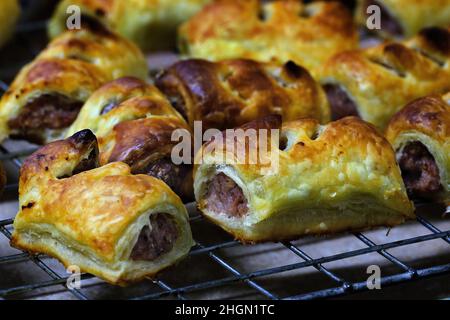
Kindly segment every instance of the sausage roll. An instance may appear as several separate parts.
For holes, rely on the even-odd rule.
[[[20,15],[20,8],[18,0],[2,0],[0,3],[0,47],[2,47],[10,38],[14,32],[16,23]]]
[[[96,65],[107,75],[108,79],[115,79],[126,76],[134,76],[143,79],[147,79],[147,64],[144,55],[138,47],[126,39],[112,32],[97,32],[96,30],[82,29],[81,30],[69,31],[64,33],[52,41],[44,51],[40,54],[38,58],[55,58],[81,60]]]
[[[305,117],[313,117],[322,123],[330,121],[330,112],[328,103],[324,92],[306,70],[290,61],[283,65],[274,62],[266,63],[259,63],[255,61],[239,59],[221,61],[216,63],[198,59],[182,60],[164,71],[155,82],[156,86],[168,97],[172,104],[185,118],[192,127],[195,120],[201,120],[203,129],[213,128],[224,129],[238,126],[255,119],[272,114],[281,114],[284,120],[293,120]]]
[[[84,102],[94,90],[108,80],[103,72],[96,66],[86,62],[77,60],[53,58],[49,59],[39,59],[24,67],[0,101],[0,139],[3,140],[9,136],[13,138],[23,138],[35,143],[42,144],[55,140],[62,136],[64,131],[75,119]]]
[[[190,128],[182,117],[170,104],[157,88],[135,78],[122,78],[104,85],[91,96],[81,110],[78,118],[67,132],[71,134],[85,128],[90,129],[97,135],[99,142],[101,164],[119,161],[127,163],[131,168],[132,174],[146,174],[159,178],[168,184],[183,200],[187,202],[193,199],[192,176],[192,162],[175,164],[172,160],[172,149],[179,141],[172,141],[172,133],[177,129],[190,134]]]
[[[66,30],[67,8],[71,5],[78,5],[81,10],[81,25],[96,25],[114,30],[120,34],[133,41],[145,50],[152,50],[171,49],[175,47],[176,43],[176,30],[179,25],[201,9],[203,5],[212,0],[129,0],[125,1],[121,0],[65,0],[60,3],[51,20],[49,26],[49,33],[52,38]]]
[[[341,51],[356,48],[358,44],[358,37],[356,29],[353,24],[352,16],[348,9],[338,2],[317,2],[309,4],[304,4],[300,1],[290,0],[263,2],[256,0],[243,1],[239,0],[220,0],[206,6],[196,15],[179,28],[179,47],[181,52],[191,57],[218,60],[233,58],[247,58],[263,61],[277,60],[283,62],[291,60],[305,67],[315,75],[325,61],[334,54]]]
[[[431,94],[441,94],[450,89],[450,29],[434,28],[428,28],[420,32],[416,38],[403,42],[390,42],[371,48],[341,53],[335,56],[328,61],[321,76],[321,81],[327,94],[331,107],[333,120],[347,116],[356,115],[382,129],[386,127],[391,117],[407,103],[417,98]]]
[[[55,40],[39,56],[35,61],[24,67],[0,101],[0,139],[4,139],[9,136],[16,138],[23,138],[39,144],[44,144],[62,137],[65,131],[73,122],[83,104],[92,93],[103,84],[117,76],[128,75],[146,78],[146,62],[141,52],[130,42],[112,33],[99,33],[82,31],[70,31]]]
[[[392,38],[407,37],[413,36],[424,28],[434,26],[446,27],[450,25],[450,0],[363,0],[359,0],[356,17],[359,24],[366,27],[368,18],[373,15],[373,11],[367,12],[368,7],[375,5],[380,9],[381,14],[380,25],[381,29],[377,29],[371,30],[384,37]]]
[[[179,198],[162,181],[146,175],[132,175],[128,165],[118,162],[97,168],[98,156],[96,137],[88,130],[84,130],[67,139],[51,143],[37,151],[26,160],[20,172],[19,195],[20,208],[14,222],[14,231],[11,242],[14,247],[33,253],[45,253],[58,259],[66,266],[75,265],[80,267],[83,272],[89,272],[113,284],[122,285],[150,277],[186,256],[193,244],[187,212]]]
[[[278,241],[292,239],[309,234],[328,234],[342,231],[364,229],[379,226],[394,226],[414,217],[413,205],[408,199],[392,147],[373,126],[355,117],[349,117],[321,126],[315,119],[304,119],[286,123],[280,128],[281,120],[271,117],[245,125],[243,130],[256,129],[260,135],[256,143],[245,143],[247,154],[245,159],[252,155],[252,151],[259,153],[258,159],[267,159],[253,163],[234,160],[244,156],[237,153],[240,148],[236,148],[236,138],[214,139],[197,154],[194,176],[194,189],[199,208],[204,215],[243,242]],[[267,140],[262,139],[260,129],[281,129],[279,148],[263,146],[264,141],[271,146],[277,130],[270,135],[266,134]]]
[[[410,103],[393,117],[388,126],[386,135],[397,153],[397,158],[408,193],[411,198],[416,198],[450,201],[450,93],[447,97],[433,96],[418,99]]]

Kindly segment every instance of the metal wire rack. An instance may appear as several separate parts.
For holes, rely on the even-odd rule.
[[[424,267],[415,267],[392,254],[390,250],[416,244],[420,245],[435,240],[443,240],[447,247],[450,243],[450,227],[441,230],[424,217],[418,214],[416,223],[427,229],[427,233],[395,241],[378,244],[363,233],[353,233],[352,237],[360,243],[360,247],[333,254],[315,257],[302,248],[302,244],[294,242],[285,242],[276,245],[278,250],[284,250],[295,256],[294,262],[277,261],[277,265],[250,271],[242,270],[234,265],[233,259],[223,254],[224,250],[238,248],[246,255],[255,247],[244,247],[238,242],[225,236],[215,243],[197,239],[196,244],[188,258],[193,261],[200,256],[209,268],[217,268],[222,269],[217,278],[207,280],[200,275],[200,279],[182,284],[161,278],[152,282],[147,282],[137,290],[130,289],[125,298],[132,299],[161,299],[165,298],[186,299],[191,298],[194,292],[221,288],[231,285],[242,284],[262,298],[277,300],[311,299],[335,297],[368,290],[366,281],[352,281],[329,268],[326,264],[371,254],[379,255],[389,264],[396,268],[396,272],[381,277],[382,287],[439,275],[450,274],[450,258],[447,263],[439,263]],[[116,289],[88,274],[82,274],[83,289],[68,289],[67,282],[69,278],[52,258],[42,255],[32,256],[26,253],[14,253],[2,256],[0,253],[0,273],[3,266],[24,263],[32,263],[46,274],[46,279],[23,284],[0,287],[0,299],[37,296],[49,289],[58,290],[70,295],[64,297],[85,300],[99,298],[88,289],[93,286],[101,286],[113,291],[122,291],[127,289]],[[262,279],[271,276],[312,267],[315,272],[321,275],[326,285],[317,286],[302,292],[298,291],[283,295],[271,289]],[[21,165],[23,158],[36,149],[28,146],[23,149],[15,150],[3,144],[0,148],[0,161],[9,164],[9,174],[17,176],[17,172]],[[27,48],[30,61],[35,56],[40,47],[30,43],[30,32],[44,32],[45,22],[36,22],[20,26],[16,36],[21,42],[21,46]],[[0,220],[0,244],[9,242],[13,227],[13,218]],[[0,96],[7,90],[12,74],[10,65],[5,73],[0,66]],[[6,186],[6,193],[17,195],[17,183],[13,181]],[[190,217],[192,225],[204,221],[200,215],[195,214]],[[328,246],[328,241],[319,240],[321,246]],[[24,63],[13,65],[16,71]],[[181,271],[169,270],[166,274]]]

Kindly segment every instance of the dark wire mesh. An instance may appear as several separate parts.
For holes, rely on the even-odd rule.
[[[417,223],[429,230],[428,234],[418,236],[387,243],[377,244],[361,233],[352,234],[365,247],[317,258],[313,258],[293,242],[285,242],[281,244],[284,250],[288,250],[298,258],[299,262],[279,265],[275,267],[264,268],[249,272],[242,272],[233,266],[231,259],[222,257],[219,251],[240,246],[239,242],[228,239],[212,245],[207,245],[197,240],[196,245],[189,254],[190,258],[205,256],[210,264],[223,269],[228,276],[221,277],[217,279],[196,281],[185,285],[172,285],[169,281],[155,280],[147,292],[140,293],[127,298],[136,299],[159,299],[167,297],[179,299],[187,299],[186,295],[198,291],[215,289],[238,283],[244,284],[264,298],[273,300],[282,299],[290,300],[295,299],[312,299],[341,296],[346,294],[368,290],[366,281],[350,281],[330,270],[323,264],[374,253],[379,255],[400,271],[381,278],[381,286],[386,286],[437,275],[450,274],[450,263],[438,264],[421,268],[414,268],[387,251],[414,244],[420,244],[437,239],[441,239],[450,245],[450,230],[441,230],[422,216],[417,216]],[[35,294],[39,296],[40,290],[57,287],[70,293],[75,298],[85,300],[93,298],[83,289],[68,289],[66,283],[69,277],[63,276],[56,270],[54,262],[48,257],[44,255],[32,256],[26,253],[19,253],[0,257],[0,266],[7,264],[26,262],[32,262],[49,276],[49,280],[4,288],[0,288],[0,299],[18,296],[22,294]],[[307,292],[282,296],[268,289],[259,282],[265,277],[291,271],[303,269],[313,267],[316,272],[327,278],[329,286],[320,289],[316,288]],[[36,38],[30,39],[30,34],[36,32],[44,33],[45,23],[41,22],[36,22],[31,24],[21,25],[18,30],[16,38],[21,42],[21,47],[28,49],[28,59],[13,67],[15,71],[25,63],[31,60],[44,44],[37,45],[32,42]],[[21,165],[24,156],[28,155],[37,148],[27,146],[24,150],[14,151],[3,145],[0,149],[0,161],[11,163],[16,175]],[[0,97],[8,88],[8,84],[14,75],[10,66],[3,68],[0,64]],[[12,230],[13,219],[0,220],[0,244],[10,239]],[[12,181],[6,187],[6,192],[17,192],[18,184]],[[95,279],[92,275],[82,274],[82,284],[88,284]],[[195,223],[204,219],[199,215],[191,216],[191,223]],[[327,241],[322,241],[323,245],[327,246]],[[249,246],[243,249],[251,250]]]

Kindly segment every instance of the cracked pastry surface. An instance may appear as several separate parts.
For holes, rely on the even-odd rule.
[[[357,48],[358,36],[354,26],[351,13],[342,4],[335,2],[319,2],[304,4],[300,1],[276,1],[264,3],[257,0],[240,1],[236,0],[219,0],[205,6],[201,11],[180,27],[179,32],[179,48],[182,53],[190,57],[207,59],[214,61],[233,58],[246,58],[261,61],[277,60],[282,63],[291,60],[304,67],[316,76],[323,63],[331,56],[341,51]]]
[[[82,108],[77,119],[68,130],[67,136],[86,128],[92,130],[98,138],[101,164],[119,161],[127,163],[131,168],[132,174],[146,174],[162,180],[166,183],[186,202],[193,199],[192,183],[192,167],[191,162],[187,164],[175,164],[172,159],[172,149],[177,145],[179,141],[172,141],[172,134],[177,130],[190,133],[191,129],[186,122],[157,88],[137,78],[126,77],[115,80],[104,85],[93,93]]]
[[[48,28],[48,32],[51,37],[54,37],[66,30],[67,8],[71,5],[77,5],[81,10],[81,23],[86,23],[95,24],[114,31],[131,40],[137,44],[144,50],[151,50],[174,49],[176,42],[176,33],[177,27],[201,9],[201,7],[212,0],[129,0],[125,1],[121,0],[66,0],[61,2],[51,18]]]
[[[320,86],[305,69],[290,61],[283,64],[274,62],[262,63],[246,59],[237,59],[215,62],[199,59],[187,59],[176,63],[161,73],[155,81],[155,85],[163,92],[173,105],[184,117],[192,127],[195,121],[201,120],[203,129],[215,128],[220,130],[235,127],[256,119],[273,114],[280,114],[285,121],[308,117],[316,118],[322,123],[328,122],[330,118],[330,109],[323,90]]]
[[[186,210],[181,201],[162,181],[146,175],[132,175],[128,165],[118,162],[98,167],[98,152],[96,139],[90,130],[84,130],[65,140],[53,142],[38,150],[26,160],[20,172],[19,195],[20,208],[14,222],[14,231],[11,242],[14,247],[33,253],[44,253],[59,259],[65,266],[76,265],[84,272],[88,272],[113,284],[125,285],[149,277],[153,277],[160,271],[175,263],[187,255],[193,243]]]
[[[389,42],[375,47],[345,52],[336,55],[325,64],[320,80],[327,94],[330,103],[332,116],[334,120],[347,115],[358,115],[363,119],[374,124],[381,129],[385,129],[391,117],[407,103],[417,98],[432,94],[442,94],[450,90],[450,29],[433,27],[422,30],[417,36],[409,40],[401,42]]]
[[[248,144],[245,150],[255,151],[270,150],[265,161],[255,163],[239,162],[238,148],[233,149],[234,139],[226,140],[224,144],[228,149],[222,148],[213,142],[204,145],[204,150],[198,153],[194,174],[194,191],[199,208],[205,216],[243,242],[279,241],[293,239],[310,234],[330,234],[344,231],[366,229],[379,226],[394,226],[414,217],[414,208],[407,195],[393,149],[385,138],[371,125],[355,117],[348,117],[322,126],[314,119],[304,119],[281,124],[280,120],[273,116],[243,126],[249,128],[281,129],[280,137],[270,136],[282,140],[280,144],[262,147],[260,140],[256,145]]]
[[[9,136],[15,138],[22,138],[38,144],[43,144],[59,139],[76,118],[83,104],[94,91],[106,82],[124,75],[135,76],[143,79],[147,79],[147,65],[143,55],[137,47],[129,41],[111,32],[107,32],[83,29],[64,33],[49,44],[38,56],[34,61],[22,68],[8,90],[2,97],[0,101],[0,141]]]

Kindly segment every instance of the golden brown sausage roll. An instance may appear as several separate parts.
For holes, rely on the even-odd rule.
[[[221,61],[216,63],[198,59],[191,59],[178,62],[163,72],[155,82],[156,86],[166,95],[173,105],[185,118],[192,127],[196,120],[201,120],[203,129],[214,128],[221,129],[232,128],[258,118],[272,114],[281,114],[284,120],[293,120],[305,117],[313,117],[322,123],[330,121],[330,113],[329,106],[323,91],[306,70],[292,62],[288,62],[283,65],[276,63],[259,63],[255,61],[239,59]]]
[[[0,3],[0,47],[2,47],[10,38],[14,32],[16,23],[19,17],[20,13],[20,8],[18,0],[2,0]]]
[[[72,124],[83,104],[92,93],[103,84],[117,76],[128,75],[146,78],[147,65],[143,55],[134,44],[110,32],[106,34],[82,30],[80,31],[70,31],[55,40],[41,53],[35,61],[24,67],[0,101],[0,139],[2,140],[9,136],[23,138],[39,144],[43,144],[64,137],[64,131]]]
[[[307,68],[315,76],[325,61],[334,54],[357,47],[358,39],[356,29],[353,24],[352,15],[342,4],[335,2],[318,2],[305,5],[300,1],[285,0],[263,3],[258,0],[220,0],[206,6],[196,15],[180,27],[179,38],[181,52],[191,57],[213,60],[218,60],[234,58],[247,58],[262,61],[278,60],[282,63],[291,60]]]
[[[410,103],[395,115],[390,122],[385,134],[397,153],[397,158],[408,193],[411,198],[436,199],[450,202],[450,94],[445,98],[438,96],[431,96],[418,99]]]
[[[279,147],[262,147],[263,141],[273,146],[272,142],[278,131],[265,135],[268,140],[256,139],[257,143],[249,142],[245,144],[248,153],[244,157],[237,152],[235,139],[216,139],[205,145],[203,150],[197,154],[194,178],[194,189],[199,208],[205,216],[243,242],[277,241],[291,239],[310,234],[328,234],[342,231],[364,229],[379,226],[394,226],[414,217],[413,205],[408,199],[394,152],[385,138],[371,125],[355,117],[350,117],[322,126],[315,120],[307,119],[284,123],[281,129]],[[245,125],[245,129],[265,129],[280,129],[281,124],[279,120],[269,118]],[[252,151],[259,153],[256,162],[240,161],[235,159],[251,159]]]
[[[358,4],[357,12],[356,16],[359,24],[363,26],[367,26],[367,21],[368,17],[373,15],[373,11],[368,12],[367,8],[374,5],[378,6],[381,14],[380,25],[381,29],[374,29],[373,31],[385,37],[393,38],[404,37],[411,37],[424,28],[434,26],[448,27],[450,23],[450,0],[435,0],[429,1],[425,0],[360,0]]]
[[[431,94],[441,94],[450,89],[450,30],[439,28],[431,28],[421,31],[417,37],[405,42],[391,42],[371,48],[341,53],[330,59],[325,66],[321,79],[331,106],[333,119],[338,119],[345,116],[356,115],[382,129],[386,127],[391,117],[407,103],[419,97]]]
[[[127,163],[131,168],[132,174],[147,174],[159,178],[168,184],[183,200],[187,202],[193,199],[192,176],[192,162],[175,164],[172,160],[172,149],[179,141],[172,141],[172,133],[176,130],[182,130],[190,134],[190,128],[182,117],[170,104],[157,88],[135,78],[122,78],[104,85],[91,96],[81,110],[78,118],[67,132],[71,134],[85,128],[93,130],[99,139],[100,157],[101,164],[119,161]]]
[[[115,79],[126,76],[132,76],[144,79],[148,77],[148,70],[146,61],[144,56],[140,49],[131,42],[112,32],[94,32],[87,29],[82,29],[63,33],[63,34],[53,40],[44,51],[40,54],[38,58],[55,58],[81,60],[96,65],[107,75],[108,79]]]
[[[129,0],[125,1],[121,0],[65,0],[60,3],[51,20],[49,26],[49,33],[52,38],[66,30],[67,8],[71,5],[77,5],[81,10],[82,15],[81,20],[82,25],[97,25],[114,30],[122,35],[138,44],[144,50],[170,49],[175,47],[176,39],[176,31],[178,26],[200,10],[202,6],[212,0]]]
[[[84,272],[89,272],[113,284],[125,284],[150,277],[186,256],[193,244],[186,210],[179,198],[160,180],[144,175],[132,175],[129,166],[123,163],[114,163],[97,168],[97,143],[94,135],[88,130],[84,130],[65,140],[54,142],[40,149],[28,158],[21,169],[19,188],[19,198],[20,208],[14,222],[14,231],[11,243],[14,247],[33,253],[45,253],[58,259],[66,266],[76,265]]]
[[[61,59],[54,58],[50,59],[39,59],[24,67],[8,90],[3,96],[0,102],[0,140],[10,137],[15,138],[23,138],[35,143],[42,144],[58,139],[76,118],[78,113],[84,102],[94,90],[108,80],[103,72],[96,66],[79,60]]]

